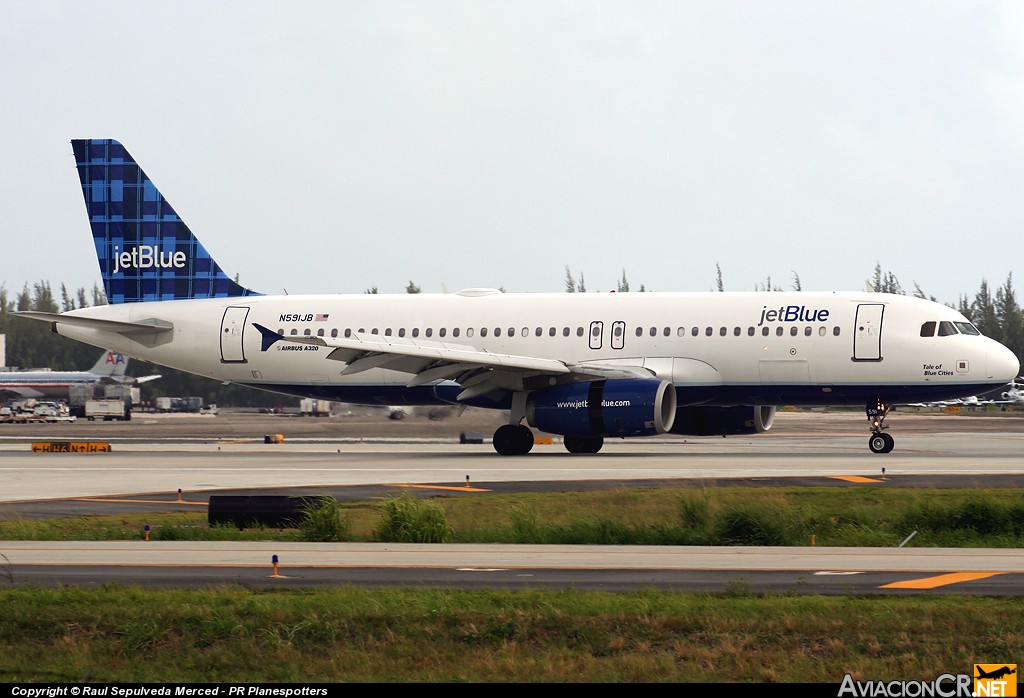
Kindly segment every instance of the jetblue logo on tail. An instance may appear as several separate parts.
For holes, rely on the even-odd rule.
[[[72,145],[107,300],[110,304],[208,298],[223,298],[258,295],[238,283],[224,272],[120,142],[110,139],[75,139]]]
[[[158,246],[140,245],[129,251],[119,251],[119,247],[114,246],[114,274],[128,268],[141,269],[159,268],[164,269],[184,269],[186,265],[186,254],[181,251],[163,253]]]

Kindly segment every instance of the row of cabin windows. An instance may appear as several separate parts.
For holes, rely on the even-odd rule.
[[[924,337],[943,336],[950,336],[958,334],[973,335],[981,335],[980,331],[972,324],[968,322],[958,321],[954,322],[948,321],[927,321],[921,326],[920,336]]]
[[[702,328],[695,326],[691,328],[678,327],[675,334],[679,337],[685,337],[688,333],[693,337],[701,336]],[[614,323],[612,332],[615,338],[621,338],[624,332],[624,325]],[[711,337],[715,335],[715,328],[709,326],[702,329],[704,336]],[[672,327],[662,327],[659,333],[669,338],[672,334]],[[799,336],[800,328],[792,325],[789,329],[789,336]],[[717,332],[722,338],[729,335],[729,327],[720,327]],[[803,336],[813,336],[814,330],[810,325],[803,328]],[[442,327],[437,330],[437,336],[442,338],[448,336],[448,329]],[[659,327],[650,327],[646,332],[652,337],[658,336]],[[739,326],[732,328],[732,335],[738,337],[743,334],[743,329]],[[549,327],[546,334],[550,337],[556,337],[559,331],[554,327]],[[407,333],[414,338],[420,337],[420,328],[413,328]],[[432,328],[427,328],[422,331],[423,337],[432,338],[434,332]],[[503,328],[497,327],[493,329],[493,337],[503,337]],[[594,337],[599,337],[602,331],[601,326],[593,326],[592,333]],[[755,336],[757,328],[750,326],[746,328],[746,336]],[[479,337],[487,337],[491,328],[484,327],[479,330]],[[560,334],[564,337],[569,337],[572,333],[571,328],[563,327]],[[775,329],[775,336],[784,336],[785,328],[778,325]],[[825,337],[828,329],[824,326],[819,326],[817,332],[819,336]],[[525,337],[530,336],[530,328],[523,327],[518,335]],[[544,328],[536,327],[533,334],[539,338],[544,335]],[[577,327],[574,334],[578,337],[583,337],[585,333],[584,327]],[[516,328],[508,327],[506,337],[516,337]],[[406,328],[399,328],[395,334],[399,337],[407,337]],[[762,326],[761,336],[769,336],[771,332],[769,326]],[[465,330],[465,337],[473,337],[475,332],[474,327]],[[635,333],[637,337],[644,336],[645,328],[637,327]],[[343,337],[348,338],[352,336],[353,330],[347,327],[343,333]],[[452,328],[451,337],[460,337],[460,328]],[[834,326],[831,331],[834,336],[840,336],[840,326]],[[339,335],[339,329],[332,329],[329,335],[336,339]],[[389,338],[393,333],[392,328],[386,328],[383,334]],[[320,328],[315,335],[325,337],[325,330]],[[310,336],[313,332],[308,328],[303,331],[303,336]],[[371,334],[380,335],[379,328],[373,328]],[[298,329],[292,328],[290,335],[298,335]],[[366,332],[362,327],[355,331],[361,333]],[[279,334],[285,334],[285,329],[279,329]]]
[[[689,329],[689,334],[693,337],[699,337],[702,328],[695,326]],[[704,335],[710,337],[715,335],[715,328],[706,326],[703,330]],[[649,336],[654,337],[659,334],[659,328],[651,326],[647,332]],[[743,334],[743,329],[737,326],[732,328],[732,335],[738,337]],[[676,334],[680,337],[685,337],[687,333],[686,327],[677,327]],[[789,330],[790,336],[796,336],[801,333],[797,326],[791,326]],[[730,330],[726,327],[719,327],[718,336],[728,336]],[[672,331],[670,327],[663,327],[660,333],[665,337],[671,336]],[[761,326],[761,336],[769,336],[771,332],[769,326]],[[778,325],[775,329],[775,336],[781,336],[785,335],[785,329]],[[818,336],[826,336],[828,329],[824,326],[818,326]],[[811,336],[814,332],[813,327],[807,326],[803,330],[804,336]],[[755,336],[756,328],[749,325],[746,329],[747,336]],[[643,327],[637,327],[635,333],[637,337],[643,336],[645,331]],[[834,326],[832,332],[833,336],[839,336],[840,330],[839,326]],[[620,332],[615,335],[619,336]]]

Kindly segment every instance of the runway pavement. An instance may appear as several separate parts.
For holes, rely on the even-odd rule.
[[[264,444],[257,438],[118,437],[108,453],[33,453],[30,444],[38,435],[0,435],[0,519],[123,511],[202,508],[212,492],[329,493],[341,498],[374,496],[399,486],[479,497],[498,491],[607,487],[625,484],[644,486],[726,485],[732,483],[865,485],[882,487],[945,486],[1024,487],[1021,462],[1024,433],[1013,431],[947,431],[898,433],[896,451],[882,455],[869,453],[866,433],[770,434],[747,437],[612,441],[597,455],[568,455],[559,443],[539,444],[525,457],[498,457],[489,445],[425,438],[292,438],[281,444]],[[781,590],[814,593],[915,593],[1020,594],[1024,588],[1024,552],[1016,550],[733,548],[720,549],[499,546],[439,546],[177,543],[135,541],[119,543],[0,543],[0,584],[6,572],[14,584],[88,584],[110,582],[181,585],[222,584],[301,586],[341,584],[520,587],[540,585],[624,590],[648,587],[716,591],[743,585],[752,590]],[[272,576],[269,559],[278,554],[287,571]]]

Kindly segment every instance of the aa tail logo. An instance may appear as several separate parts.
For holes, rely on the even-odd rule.
[[[120,354],[110,351],[108,351],[105,360],[105,364],[116,365],[125,364],[126,360],[124,356]]]

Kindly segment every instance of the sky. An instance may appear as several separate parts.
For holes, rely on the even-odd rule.
[[[426,293],[485,286],[525,292],[562,292],[567,268],[592,292],[612,291],[624,275],[632,290],[693,291],[725,290],[863,290],[878,265],[904,286],[950,305],[1024,273],[1024,5],[1020,2],[745,0],[599,2],[444,0],[150,2],[0,1],[0,179],[0,283],[11,293],[41,281],[91,290],[99,276],[69,140],[112,137],[123,143],[229,276],[262,293],[403,293],[411,280]]]

